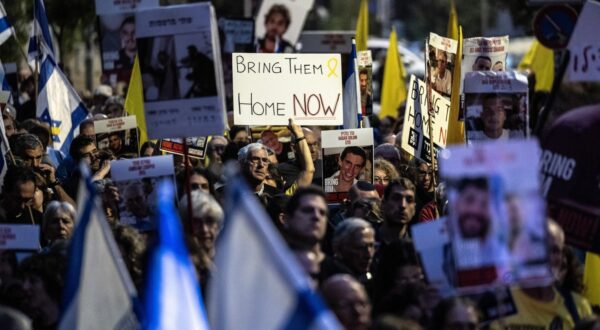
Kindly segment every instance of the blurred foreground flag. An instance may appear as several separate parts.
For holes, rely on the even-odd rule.
[[[535,89],[536,92],[540,91],[549,92],[552,88],[554,77],[554,52],[550,49],[545,47],[538,42],[535,38],[530,48],[521,61],[518,66],[518,70],[522,71],[527,70],[534,71],[536,80]]]
[[[385,63],[381,96],[381,109],[379,115],[380,119],[389,116],[394,118],[398,118],[398,109],[402,103],[406,101],[407,95],[407,91],[405,79],[406,73],[398,49],[397,37],[395,28],[393,28],[389,39],[389,44]]]
[[[344,82],[343,93],[343,114],[344,112],[343,125],[343,129],[350,129],[359,128],[361,118],[359,118],[359,109],[361,106],[361,102],[359,90],[359,85],[357,71],[358,71],[357,64],[357,58],[356,43],[353,38],[351,53],[349,59],[349,67],[346,78]]]
[[[270,330],[281,329],[337,329],[341,328],[334,316],[324,305],[319,296],[311,289],[307,278],[254,195],[247,187],[240,176],[236,175],[228,184],[227,197],[227,205],[232,206],[226,216],[225,227],[220,236],[215,262],[217,270],[210,283],[208,292],[209,316],[212,329],[235,329],[239,330],[252,329]]]
[[[143,93],[141,74],[138,55],[136,55],[129,84],[125,101],[125,109],[128,114],[136,116],[137,125],[139,129],[140,139],[139,144],[140,146],[148,140],[147,136],[145,114],[144,110]]]
[[[196,272],[186,248],[180,221],[174,205],[175,198],[175,192],[172,181],[165,180],[160,183],[157,194],[158,198],[157,210],[158,236],[157,242],[150,252],[149,265],[146,281],[145,300],[144,306],[146,319],[145,329],[187,329],[191,330],[208,329],[203,302]]]
[[[360,0],[359,11],[356,27],[355,35],[356,43],[356,47],[357,51],[363,51],[367,50],[368,30],[369,25],[368,24],[368,18],[369,14],[368,9],[368,0]]]
[[[63,73],[56,64],[52,56],[46,56],[42,63],[39,78],[39,93],[37,101],[37,116],[40,120],[49,124],[53,148],[60,151],[65,155],[69,154],[69,148],[74,136],[75,131],[88,114],[88,112],[80,98]]]
[[[126,268],[100,205],[100,199],[90,178],[89,169],[82,167],[82,182],[79,189],[80,201],[84,201],[80,206],[79,216],[69,250],[69,265],[66,277],[63,309],[59,329],[139,329],[137,318],[134,313],[134,304],[137,294],[134,286]]]
[[[596,306],[600,306],[600,256],[594,253],[588,252],[585,259],[584,284],[584,296],[588,299],[591,304]]]
[[[7,18],[7,14],[1,1],[0,4],[0,45],[1,45],[9,38],[15,34],[14,28],[9,23]]]
[[[43,0],[34,0],[34,18],[29,40],[28,55],[27,53],[29,65],[33,68],[37,68],[35,64],[36,60],[41,62],[47,54],[55,58],[55,54],[53,44],[44,4]]]

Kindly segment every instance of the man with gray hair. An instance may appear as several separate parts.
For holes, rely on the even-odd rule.
[[[268,168],[270,164],[267,147],[260,143],[250,143],[238,151],[238,160],[242,173],[250,187],[259,197],[265,194],[274,195],[281,192],[274,187],[264,183],[268,177]]]
[[[372,278],[370,271],[371,265],[375,251],[375,231],[368,221],[358,218],[348,218],[337,225],[332,242],[334,254],[334,258],[326,260],[322,266],[322,271],[324,278],[336,274],[347,274],[351,275],[359,281],[364,284],[368,283]]]

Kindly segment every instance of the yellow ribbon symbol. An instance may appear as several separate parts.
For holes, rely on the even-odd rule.
[[[338,77],[336,70],[338,65],[338,61],[337,58],[330,58],[327,62],[328,69],[330,70],[327,76],[327,77],[331,77],[333,75],[336,77]],[[333,65],[332,63],[333,61]]]

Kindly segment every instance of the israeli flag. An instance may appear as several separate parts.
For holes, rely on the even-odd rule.
[[[358,77],[358,67],[357,60],[356,43],[354,39],[352,39],[352,48],[349,60],[349,69],[344,84],[343,107],[344,118],[343,125],[343,129],[352,129],[359,128],[360,122],[362,115],[360,109],[361,109],[360,88]]]
[[[2,116],[0,116],[0,139],[1,137],[0,146],[0,154],[1,152],[0,159],[0,194],[2,191],[5,176],[8,168],[8,164],[9,160],[8,155],[10,149],[7,138],[5,132],[4,124]]]
[[[1,1],[0,4],[0,45],[1,45],[9,38],[14,35],[15,35],[15,33],[14,29],[8,21],[7,16],[7,14]]]
[[[341,327],[333,315],[325,306],[321,299],[310,287],[307,277],[265,213],[255,196],[247,187],[240,176],[236,174],[228,184],[227,200],[230,207],[216,251],[215,267],[216,271],[209,285],[208,297],[209,309],[209,319],[213,330],[226,329],[248,330],[253,329],[269,330],[282,329],[340,329]]]
[[[156,209],[158,213],[158,242],[150,252],[149,265],[146,282],[145,301],[146,329],[186,329],[195,330],[208,329],[203,302],[196,272],[186,248],[179,217],[174,206],[175,192],[172,181],[165,180],[158,186],[158,203]]]
[[[75,230],[69,249],[69,263],[66,277],[63,309],[58,329],[139,329],[139,322],[134,312],[138,295],[123,261],[105,217],[100,203],[100,199],[92,182],[87,166],[81,165],[82,179],[79,192],[80,208]]]
[[[12,94],[10,85],[6,77],[6,72],[3,64],[0,60],[0,79],[1,83],[0,90],[5,91],[11,93],[11,97],[10,95],[9,98],[8,103],[12,103]],[[1,3],[0,1],[0,5],[1,7]]]
[[[64,154],[68,154],[69,147],[74,135],[75,131],[88,114],[88,112],[80,98],[63,73],[54,61],[53,56],[46,56],[42,63],[39,78],[39,93],[37,101],[37,117],[41,120],[48,123],[50,127],[53,148],[60,151]]]
[[[31,67],[35,68],[35,62],[37,59],[40,63],[48,55],[55,58],[55,54],[51,35],[43,0],[34,0],[34,20],[32,25],[32,29],[30,34],[28,52],[28,61]]]

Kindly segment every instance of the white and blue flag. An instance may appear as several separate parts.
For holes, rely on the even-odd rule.
[[[0,116],[0,139],[1,137],[0,146],[0,194],[2,191],[5,176],[8,168],[8,164],[9,160],[8,155],[10,149],[7,138],[5,132],[4,124],[2,116]]]
[[[8,81],[6,77],[6,71],[2,62],[0,60],[0,79],[1,83],[0,90],[5,91],[11,93],[11,97],[10,95],[9,98],[8,103],[12,103],[12,90]]]
[[[237,175],[230,180],[227,189],[227,205],[232,206],[226,216],[224,227],[216,249],[215,267],[216,271],[209,284],[208,299],[209,320],[213,330],[228,329],[244,330],[249,329],[271,330],[280,329],[341,329],[334,315],[327,309],[319,296],[311,289],[308,278],[269,219],[253,193],[249,190],[241,177]]]
[[[358,77],[358,68],[356,47],[356,43],[354,39],[352,39],[352,48],[349,60],[349,69],[344,84],[343,107],[344,118],[343,125],[343,129],[354,129],[359,127],[362,115],[361,114],[361,110],[360,87]]]
[[[139,323],[135,312],[136,308],[137,294],[135,288],[123,261],[103,212],[98,194],[92,182],[86,165],[81,165],[82,179],[79,191],[80,208],[75,230],[69,248],[69,263],[65,283],[63,309],[58,329],[139,329]]]
[[[150,253],[145,292],[144,314],[146,318],[144,329],[181,329],[198,330],[209,329],[197,275],[191,259],[186,248],[181,223],[174,205],[175,198],[175,190],[172,181],[165,180],[160,183],[158,190],[157,218],[158,226],[158,241]]]
[[[41,120],[48,123],[51,131],[52,147],[66,155],[76,130],[81,122],[86,118],[88,112],[80,98],[63,73],[56,64],[52,56],[46,56],[42,63],[39,78],[39,93],[37,101],[37,117]]]
[[[42,62],[47,55],[49,55],[55,59],[55,53],[44,4],[43,0],[34,0],[34,18],[29,40],[28,54],[28,61],[31,67],[35,68],[35,60]]]
[[[7,14],[2,3],[0,1],[0,45],[1,45],[9,38],[14,35],[15,35],[15,31],[14,29],[9,22],[7,18]]]

